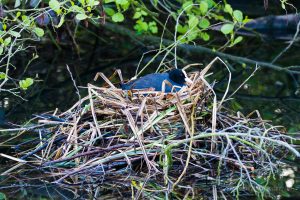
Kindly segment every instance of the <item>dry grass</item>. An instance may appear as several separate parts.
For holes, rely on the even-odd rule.
[[[252,192],[261,197],[268,194],[266,183],[262,184],[257,182],[255,178],[264,176],[267,181],[274,176],[279,168],[281,158],[291,152],[297,156],[300,154],[289,143],[292,138],[284,134],[283,129],[273,126],[260,118],[257,111],[246,117],[239,113],[235,114],[222,106],[225,97],[218,103],[211,86],[204,80],[210,65],[202,71],[190,73],[193,84],[175,93],[166,94],[149,90],[123,91],[114,86],[104,75],[100,74],[107,83],[108,87],[99,87],[89,84],[87,88],[88,94],[67,111],[52,117],[39,120],[39,125],[43,124],[45,128],[37,128],[41,139],[37,146],[23,153],[22,159],[32,166],[39,167],[45,174],[41,177],[45,180],[64,185],[76,193],[79,188],[91,193],[96,197],[100,195],[104,188],[113,188],[125,196],[149,198],[165,198],[170,195],[179,198],[192,198],[199,194],[215,196],[239,195],[241,191]],[[12,174],[20,165],[2,174]],[[21,161],[15,157],[16,162]]]

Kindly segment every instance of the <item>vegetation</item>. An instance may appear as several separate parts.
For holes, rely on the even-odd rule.
[[[282,170],[294,165],[283,164],[284,159],[294,160],[299,158],[298,141],[286,133],[297,130],[299,123],[286,128],[276,126],[261,117],[259,112],[251,112],[257,108],[246,104],[246,111],[252,113],[245,116],[239,112],[243,107],[241,101],[230,100],[238,91],[252,84],[258,86],[247,89],[254,94],[261,92],[269,93],[268,83],[252,75],[262,69],[266,69],[263,73],[280,83],[284,82],[297,85],[297,77],[300,73],[299,67],[292,63],[284,67],[277,62],[296,40],[296,36],[285,49],[274,53],[271,62],[243,57],[239,50],[235,55],[229,54],[233,48],[239,48],[246,43],[245,50],[253,42],[240,34],[250,20],[241,10],[233,8],[227,1],[199,0],[81,0],[77,1],[65,0],[0,0],[0,95],[12,96],[24,103],[30,98],[32,93],[39,97],[42,78],[34,73],[27,73],[42,56],[48,53],[51,61],[53,51],[71,51],[79,57],[68,59],[80,62],[82,56],[91,51],[91,55],[81,60],[86,62],[100,54],[95,50],[97,45],[114,43],[103,47],[105,53],[112,54],[116,53],[116,57],[121,57],[123,51],[131,52],[137,44],[144,47],[140,61],[134,65],[134,78],[148,72],[162,72],[174,67],[179,68],[185,67],[197,72],[188,73],[195,83],[175,94],[164,94],[147,90],[139,91],[121,91],[118,87],[119,80],[99,74],[105,82],[100,86],[90,84],[83,88],[78,88],[78,73],[75,78],[67,63],[60,64],[66,68],[72,86],[79,100],[66,111],[55,111],[50,114],[38,115],[23,125],[0,131],[7,133],[5,140],[1,138],[0,148],[14,147],[14,151],[1,152],[1,158],[10,160],[8,167],[1,171],[1,189],[32,186],[40,186],[41,182],[27,184],[27,180],[41,181],[47,186],[60,185],[75,196],[81,195],[87,198],[99,197],[109,191],[119,191],[124,197],[165,199],[172,198],[205,198],[209,196],[222,196],[240,198],[254,195],[259,198],[272,198],[284,192],[274,190]],[[199,72],[199,55],[209,55],[216,58]],[[288,0],[279,0],[284,12],[293,7]],[[73,102],[63,91],[60,96],[69,107]],[[230,86],[234,81],[232,72],[240,78],[232,92]],[[197,63],[186,60],[187,55],[195,56]],[[61,71],[58,65],[53,76],[61,76]],[[108,71],[110,76],[113,67],[110,63]],[[277,77],[283,74],[287,75],[283,80]],[[212,72],[213,65],[221,68]],[[6,198],[4,193],[0,192],[0,198]],[[0,101],[0,126],[2,121]],[[47,107],[54,103],[47,100]],[[60,88],[67,87],[64,81]],[[280,104],[285,99],[278,97]],[[69,47],[64,41],[73,43]],[[292,96],[292,102],[298,97]],[[264,1],[266,8],[269,1]],[[59,56],[71,55],[63,53]],[[239,93],[241,97],[249,97]],[[211,57],[204,62],[210,62]],[[269,114],[269,119],[275,116]]]
[[[17,67],[12,62],[13,58],[22,52],[34,47],[40,41],[47,37],[53,38],[52,34],[58,29],[62,29],[71,24],[75,27],[82,22],[87,26],[90,24],[105,24],[108,20],[117,23],[121,23],[136,31],[137,34],[149,34],[160,35],[164,30],[167,32],[166,37],[171,39],[174,35],[176,45],[183,43],[190,43],[200,39],[206,42],[212,39],[208,31],[213,25],[222,24],[221,31],[228,38],[228,42],[222,48],[233,46],[242,41],[242,36],[235,37],[235,32],[234,27],[239,28],[249,21],[247,17],[244,17],[242,12],[238,10],[233,10],[229,4],[225,4],[217,3],[211,0],[168,2],[150,1],[152,4],[146,4],[142,1],[130,0],[114,0],[94,1],[96,0],[64,1],[53,0],[47,1],[40,1],[36,0],[24,1],[18,0],[14,2],[1,0],[0,7],[0,52],[1,58],[0,62],[1,66],[1,91],[12,92],[12,87],[6,90],[4,86],[8,81],[16,82],[14,78],[10,76],[10,71]],[[33,77],[20,80],[19,87],[26,90],[33,82]],[[33,59],[38,59],[38,55],[34,53],[28,63],[29,66]],[[167,15],[167,23],[171,22],[172,26],[167,26],[163,21]],[[76,38],[76,31],[73,37]],[[161,9],[165,9],[164,13]]]
[[[255,113],[249,116],[235,115],[222,106],[222,102],[227,101],[225,95],[221,102],[217,102],[211,87],[205,80],[210,64],[201,72],[189,74],[194,83],[174,94],[166,94],[149,90],[126,91],[116,88],[104,75],[100,74],[107,82],[110,87],[99,87],[88,85],[88,96],[83,98],[67,111],[61,114],[36,116],[39,120],[39,125],[28,127],[24,130],[39,132],[41,135],[17,146],[19,150],[26,148],[21,154],[20,159],[15,157],[7,157],[18,162],[13,168],[2,173],[12,175],[15,181],[24,179],[18,174],[26,174],[28,169],[42,170],[45,175],[36,175],[34,179],[55,183],[73,190],[76,195],[76,190],[90,192],[94,198],[100,198],[102,193],[113,184],[116,190],[122,190],[122,197],[147,198],[162,198],[175,197],[181,199],[185,197],[230,196],[241,197],[250,192],[260,198],[269,197],[275,198],[270,189],[270,180],[275,179],[281,168],[279,162],[284,156],[290,155],[300,157],[300,153],[290,144],[292,138],[288,136],[280,129],[259,118],[254,117]],[[38,144],[31,150],[27,150],[30,144]]]

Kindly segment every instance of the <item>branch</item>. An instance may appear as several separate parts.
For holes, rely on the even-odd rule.
[[[183,50],[187,53],[196,54],[209,54],[215,56],[217,56],[224,59],[232,60],[236,62],[244,63],[249,64],[256,66],[257,65],[264,68],[268,68],[273,70],[287,73],[292,74],[300,74],[300,71],[297,71],[286,68],[267,62],[262,61],[258,61],[243,57],[236,56],[220,52],[214,51],[209,48],[197,45],[181,44],[179,44],[177,48]],[[105,23],[104,28],[111,31],[121,35],[130,37],[132,40],[141,42],[145,43],[149,42],[153,43],[151,44],[157,46],[162,42],[166,46],[173,44],[174,44],[174,41],[166,39],[161,39],[160,37],[148,35],[138,35],[133,31],[132,31],[125,27],[118,25],[110,23]],[[97,26],[96,23],[95,26]]]

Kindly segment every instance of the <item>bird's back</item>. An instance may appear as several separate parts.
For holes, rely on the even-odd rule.
[[[162,91],[162,84],[164,80],[166,80],[172,84],[172,86],[177,86],[181,87],[184,85],[179,85],[174,82],[175,81],[170,80],[169,75],[168,73],[155,73],[153,74],[149,74],[145,76],[135,80],[131,81],[130,82],[121,84],[121,87],[123,90],[140,89],[154,88],[155,91]],[[165,92],[171,92],[172,87],[170,87],[166,82],[165,87]]]

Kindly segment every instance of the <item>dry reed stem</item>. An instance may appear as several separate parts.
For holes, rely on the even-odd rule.
[[[191,176],[200,177],[210,177],[220,183],[227,180],[221,180],[220,170],[229,173],[239,172],[233,178],[234,190],[239,190],[242,184],[247,184],[254,192],[263,191],[262,187],[252,180],[255,173],[272,174],[278,169],[277,160],[288,151],[300,157],[299,152],[291,145],[285,141],[293,139],[283,134],[278,128],[261,119],[257,111],[245,117],[240,113],[234,114],[222,106],[222,102],[227,100],[225,96],[218,102],[212,87],[205,79],[206,74],[217,58],[201,71],[188,74],[194,83],[176,93],[167,94],[148,90],[142,90],[124,91],[112,86],[111,81],[102,74],[100,75],[110,87],[99,87],[89,84],[87,88],[89,94],[80,100],[71,108],[58,116],[65,122],[58,122],[54,120],[40,120],[40,123],[47,125],[51,133],[48,137],[39,134],[40,139],[47,140],[46,148],[39,152],[34,153],[30,160],[36,163],[41,163],[43,167],[50,168],[55,183],[66,184],[83,184],[87,181],[93,183],[100,178],[104,180],[112,179],[120,181],[124,184],[132,179],[140,180],[142,185],[137,196],[142,192],[152,191],[147,180],[163,182],[157,191],[164,191],[168,193],[189,183]],[[58,137],[67,136],[64,140],[57,142]],[[45,144],[41,140],[37,148]],[[219,192],[216,187],[214,193]],[[286,149],[279,152],[280,148]],[[146,179],[137,178],[141,176]]]

